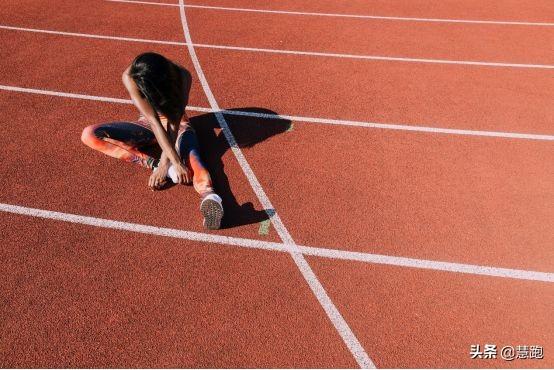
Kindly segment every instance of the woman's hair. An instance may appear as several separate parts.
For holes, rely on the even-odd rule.
[[[139,55],[133,60],[130,70],[130,75],[136,84],[141,93],[156,111],[172,119],[180,119],[183,114],[185,107],[185,94],[181,67],[159,54],[151,52],[147,52]]]

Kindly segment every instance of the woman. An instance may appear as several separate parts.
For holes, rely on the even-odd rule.
[[[192,184],[201,197],[200,209],[204,218],[204,226],[209,229],[219,229],[223,215],[222,199],[213,191],[211,178],[200,157],[198,141],[185,112],[191,81],[190,73],[158,53],[141,53],[123,73],[122,80],[140,114],[137,122],[114,122],[89,126],[84,129],[81,138],[86,145],[108,155],[153,170],[147,185],[153,190],[158,190],[171,178],[175,183]],[[161,159],[155,159],[140,149],[157,143],[162,149]]]

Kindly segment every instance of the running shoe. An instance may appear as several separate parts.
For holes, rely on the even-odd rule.
[[[210,230],[215,230],[219,229],[221,225],[221,221],[223,217],[223,213],[222,199],[218,195],[214,193],[210,193],[203,198],[200,205],[200,209],[202,214],[204,218],[203,223],[204,227]]]

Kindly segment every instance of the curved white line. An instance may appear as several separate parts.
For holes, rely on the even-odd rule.
[[[239,147],[223,115],[207,81],[194,48],[187,22],[183,0],[179,0],[181,21],[190,56],[206,96],[220,126],[234,154],[256,195],[268,214],[272,223],[284,244],[288,245],[291,249],[290,254],[309,286],[330,320],[357,362],[361,368],[375,368],[374,364],[340,312],[336,307],[315,274],[278,215]]]

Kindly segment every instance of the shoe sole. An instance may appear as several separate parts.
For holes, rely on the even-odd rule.
[[[216,230],[220,228],[223,215],[223,209],[222,205],[218,202],[212,199],[205,199],[201,205],[201,212],[203,215],[204,219],[203,223],[205,228],[212,230]]]

